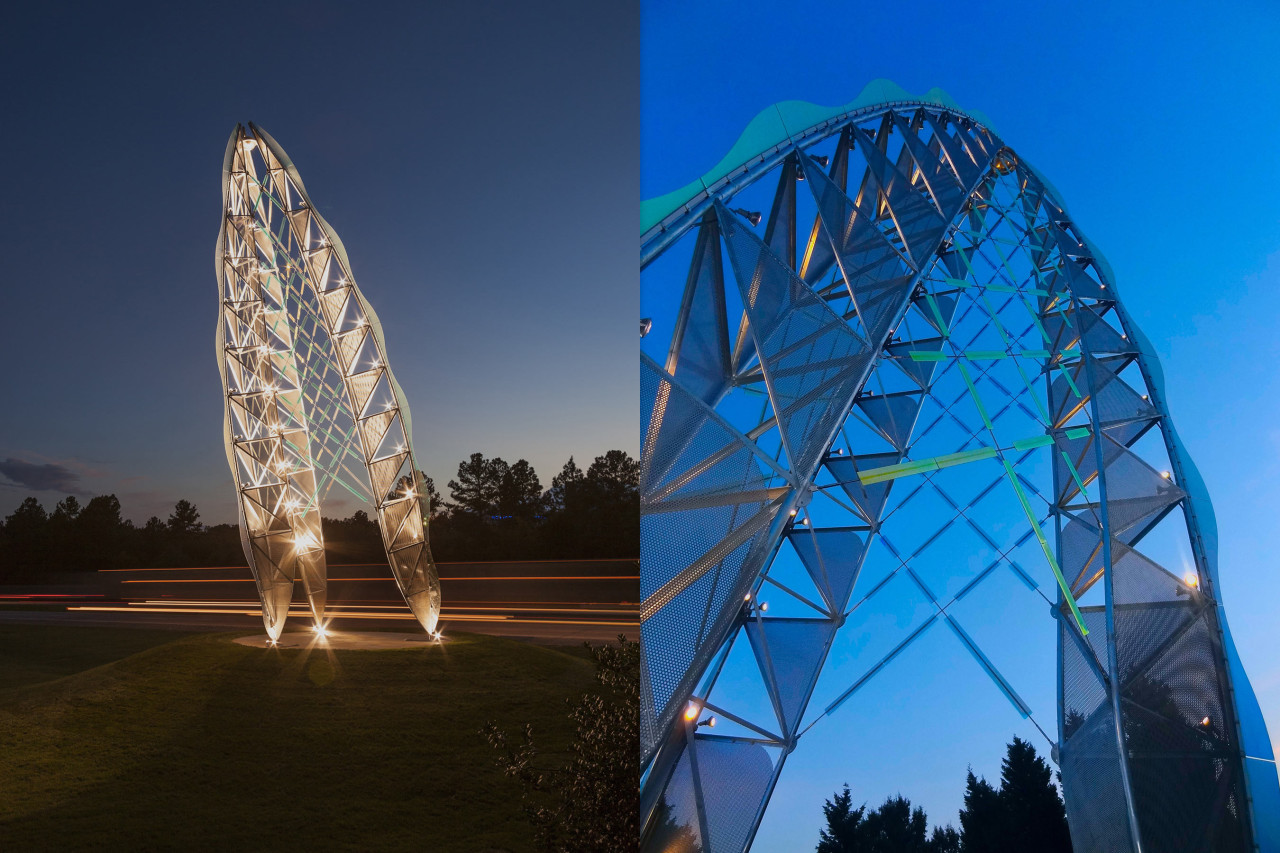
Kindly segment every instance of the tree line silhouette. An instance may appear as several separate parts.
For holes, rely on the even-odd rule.
[[[423,477],[430,500],[429,536],[433,555],[439,561],[638,558],[639,548],[639,463],[622,450],[612,450],[596,458],[584,472],[571,457],[545,491],[533,467],[523,458],[514,463],[476,453],[460,464],[455,478],[448,481],[451,499],[444,502],[430,477]],[[123,568],[219,566],[245,564],[236,524],[203,525],[197,508],[187,500],[178,500],[167,520],[153,516],[140,527],[124,517],[115,494],[95,496],[82,505],[75,496],[67,496],[48,512],[36,497],[27,497],[0,525],[0,582],[37,582],[53,573]],[[360,509],[347,519],[322,518],[327,557],[332,562],[380,562],[386,559],[376,518]]]
[[[899,795],[887,798],[879,808],[868,811],[866,805],[854,808],[848,785],[823,804],[827,825],[821,829],[816,853],[1022,853],[1033,850],[1042,853],[1072,853],[1064,804],[1052,780],[1052,770],[1031,744],[1015,736],[1007,748],[998,788],[968,771],[963,807],[958,815],[961,828],[935,826],[929,835],[927,815],[921,807],[912,808],[909,800]]]
[[[998,788],[968,771],[963,809],[959,813],[960,828],[935,826],[930,834],[926,812],[900,795],[890,796],[877,808],[853,805],[853,797],[847,784],[822,806],[826,823],[820,830],[816,853],[1037,853],[1071,853],[1072,849],[1064,805],[1052,780],[1052,770],[1031,744],[1015,736],[1008,746]],[[650,846],[672,853],[705,853],[689,818],[679,819],[665,798],[660,804]]]

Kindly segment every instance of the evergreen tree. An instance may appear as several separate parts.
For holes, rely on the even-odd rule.
[[[584,475],[571,456],[559,474],[553,477],[550,488],[543,497],[549,511],[558,512],[570,511],[571,507],[576,501]]]
[[[74,564],[82,552],[83,544],[78,522],[82,509],[77,499],[73,496],[69,496],[56,504],[54,511],[48,518],[47,527],[51,568],[64,568]]]
[[[10,563],[7,573],[15,579],[27,579],[44,568],[43,564],[48,556],[48,515],[36,497],[27,497],[5,520],[5,531],[7,558]]]
[[[951,827],[935,828],[932,836],[927,836],[928,826],[927,816],[921,807],[912,808],[910,801],[900,795],[888,797],[879,808],[867,812],[865,805],[854,809],[848,784],[823,804],[823,810],[827,824],[820,831],[817,853],[960,853],[959,836]]]
[[[169,516],[168,523],[169,529],[173,532],[180,535],[200,532],[203,528],[199,521],[199,513],[195,506],[186,500],[181,498],[175,505],[173,513]]]
[[[540,512],[542,504],[542,486],[532,466],[525,459],[520,459],[504,471],[500,482],[498,494],[498,510],[500,515],[512,518],[530,521]]]
[[[81,512],[81,507],[75,496],[69,496],[61,501],[55,506],[54,517],[61,517],[73,521],[78,518]]]
[[[87,503],[77,519],[80,537],[84,545],[79,556],[82,562],[72,568],[93,570],[118,567],[128,538],[133,531],[132,523],[122,519],[120,500],[113,494],[95,496]]]
[[[500,458],[486,459],[482,453],[472,453],[468,460],[459,464],[457,478],[448,482],[455,509],[465,515],[477,520],[489,518],[496,514],[503,476],[507,472],[508,464]]]
[[[667,853],[702,853],[702,848],[698,841],[698,837],[693,827],[677,819],[671,806],[664,796],[658,804],[648,832],[647,847]]]
[[[48,516],[40,502],[34,497],[26,497],[12,515],[7,516],[5,522],[6,531],[13,533],[24,529],[29,530],[34,530],[42,527],[47,520]]]
[[[601,456],[596,458],[586,472],[585,480],[602,500],[617,503],[625,503],[638,493],[640,465],[625,452],[620,450],[612,450]]]
[[[434,518],[444,512],[446,508],[440,494],[437,490],[431,477],[422,474],[423,488],[423,496],[429,501],[428,513],[428,517]]]
[[[962,829],[962,850],[966,853],[1020,853],[1026,849],[1049,853],[1071,853],[1071,845],[1064,805],[1052,781],[1052,770],[1031,744],[1015,736],[1002,763],[1001,785],[998,791],[984,779],[976,779],[972,771],[968,772],[964,806],[960,814]]]
[[[1035,850],[1047,853],[1071,853],[1071,845],[1064,805],[1052,781],[1052,772],[1046,761],[1038,755],[1031,744],[1015,736],[1002,763],[1000,798],[1005,814],[1008,850]]]
[[[960,834],[949,825],[945,827],[935,827],[930,838],[929,849],[930,853],[962,853],[962,840]]]
[[[1005,835],[1004,814],[998,791],[983,779],[976,778],[971,769],[967,774],[964,805],[958,816],[961,824],[962,850],[966,853],[1003,853]]]
[[[845,784],[842,791],[835,794],[832,799],[824,802],[823,812],[828,824],[821,829],[816,853],[857,853],[870,850],[868,829],[864,821],[865,805],[853,809],[849,786]]]
[[[909,800],[898,795],[886,799],[880,808],[869,813],[866,818],[865,824],[869,832],[871,843],[867,849],[875,853],[929,853],[927,834],[927,819],[922,807],[912,808]]]

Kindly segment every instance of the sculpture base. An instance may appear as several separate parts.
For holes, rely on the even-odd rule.
[[[267,635],[259,634],[235,638],[235,643],[258,648],[308,649],[318,648],[377,651],[386,650],[420,649],[442,644],[444,640],[436,640],[424,633],[360,632],[328,629],[323,637],[310,630],[283,633],[274,647]]]

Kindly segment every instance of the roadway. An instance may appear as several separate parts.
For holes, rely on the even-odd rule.
[[[620,634],[638,640],[639,577],[636,560],[586,560],[570,561],[439,563],[443,603],[441,630],[489,634],[551,644],[611,642]],[[98,572],[87,587],[74,591],[0,590],[0,612],[0,621],[54,624],[131,625],[189,631],[261,629],[261,616],[253,580],[246,566],[232,567],[139,569]],[[415,630],[416,623],[400,596],[386,564],[331,564],[329,568],[327,622],[339,630]],[[299,585],[286,632],[313,625]]]

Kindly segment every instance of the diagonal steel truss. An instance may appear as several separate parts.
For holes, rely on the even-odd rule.
[[[983,124],[941,98],[900,95],[818,114],[811,105],[779,105],[756,120],[717,170],[647,212],[642,248],[643,304],[652,330],[642,343],[642,808],[645,850],[739,851],[749,848],[785,762],[805,731],[832,714],[921,637],[942,625],[1021,715],[1041,724],[980,642],[971,604],[1012,578],[1058,622],[1058,709],[1048,737],[1061,770],[1074,844],[1079,851],[1280,850],[1280,788],[1267,733],[1217,600],[1216,531],[1208,496],[1169,419],[1155,353],[1118,300],[1112,275],[1045,180]],[[833,644],[842,631],[862,631],[868,653],[823,704],[810,706]]]
[[[427,493],[412,451],[409,407],[387,363],[385,342],[378,319],[356,285],[341,240],[310,202],[296,169],[274,139],[252,124],[235,128],[228,143],[223,168],[223,219],[214,260],[221,298],[217,348],[226,401],[225,446],[238,491],[242,543],[259,591],[266,630],[274,641],[284,628],[296,579],[301,581],[316,625],[323,625],[327,573],[320,513],[323,499],[335,483],[374,504],[392,572],[410,609],[428,632],[435,632],[440,610],[440,587],[426,538]]]

